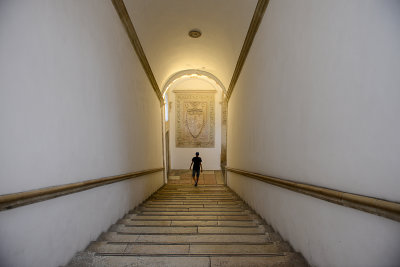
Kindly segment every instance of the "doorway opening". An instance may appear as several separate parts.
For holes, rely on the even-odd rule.
[[[223,171],[226,165],[227,107],[225,89],[220,81],[214,76],[210,77],[203,75],[206,72],[200,71],[193,73],[186,71],[178,73],[181,75],[172,75],[164,87],[163,93],[164,101],[164,114],[163,118],[164,122],[164,151],[165,164],[167,171],[168,183],[177,184],[189,184],[194,183],[192,179],[192,174],[189,168],[192,159],[195,155],[195,152],[199,152],[203,162],[203,171],[200,176],[199,185],[216,184],[225,184]]]

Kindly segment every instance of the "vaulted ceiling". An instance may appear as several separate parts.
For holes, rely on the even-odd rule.
[[[214,75],[228,88],[257,4],[257,0],[124,0],[125,5],[157,83],[160,88],[164,86],[169,77],[178,72],[189,69],[195,69],[205,71]],[[192,38],[188,36],[188,32],[193,29],[199,29],[203,34],[198,38]]]

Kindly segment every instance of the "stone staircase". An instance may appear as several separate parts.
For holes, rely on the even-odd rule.
[[[109,231],[100,235],[97,241],[91,243],[84,252],[77,253],[68,266],[233,266],[308,266],[302,256],[292,251],[290,245],[282,240],[279,235],[256,214],[236,195],[228,187],[221,185],[203,186],[195,187],[191,185],[174,185],[168,184],[151,196],[148,200],[110,227]]]

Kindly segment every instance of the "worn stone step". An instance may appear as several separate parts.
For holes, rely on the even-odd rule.
[[[294,253],[287,253],[278,256],[274,255],[253,257],[251,256],[239,256],[237,257],[233,255],[227,256],[184,256],[180,257],[156,256],[128,256],[120,257],[101,255],[96,255],[92,252],[85,252],[75,256],[67,266],[70,267],[96,267],[100,266],[104,267],[127,266],[168,266],[185,267],[189,266],[198,267],[229,267],[233,266],[238,267],[245,267],[249,266],[256,267],[304,267],[308,266],[298,254]]]
[[[243,255],[256,254],[283,253],[282,247],[273,243],[271,244],[233,244],[235,245],[229,244],[194,244],[190,245],[189,253],[192,254],[239,254]]]
[[[220,207],[214,208],[208,207],[204,207],[202,208],[189,208],[189,211],[224,211],[222,212],[229,211],[243,211],[243,209],[242,208],[234,207]]]
[[[225,186],[215,185],[201,185],[197,187],[195,187],[192,185],[184,185],[168,184],[161,189],[164,190],[169,190],[173,189],[179,191],[183,191],[204,190],[208,190],[210,191],[214,190],[219,191],[231,191],[231,189]]]
[[[242,255],[249,255],[254,254],[258,255],[271,254],[282,254],[284,251],[280,245],[275,243],[263,244],[184,244],[159,244],[121,243],[112,243],[104,241],[95,241],[90,244],[86,250],[86,251],[100,253],[132,254],[151,255],[182,255],[186,254],[195,255],[216,255],[214,254],[223,255],[231,254]]]
[[[242,208],[245,206],[241,203],[229,204],[229,203],[227,204],[203,204],[204,208],[217,208],[234,207],[238,207]]]
[[[211,212],[214,211],[218,212],[235,211],[240,212],[243,210],[242,208],[234,207],[211,208],[199,207],[186,207],[188,208],[182,207],[140,207],[135,210],[144,211],[155,211],[153,212],[162,211],[179,211],[177,212],[186,211],[190,211],[188,212],[197,211]]]
[[[164,204],[160,203],[158,204],[150,203],[146,203],[144,204],[143,204],[139,207],[154,208],[203,208],[204,206],[204,204]]]
[[[249,256],[239,256],[237,257],[233,255],[228,256],[224,256],[210,257],[210,261],[209,266],[212,267],[306,267],[310,266],[306,263],[301,255],[297,253],[285,253],[281,256],[259,256],[255,257]]]
[[[176,245],[172,244],[160,245],[146,245],[136,244],[134,245],[127,243],[128,244],[110,243],[103,241],[97,241],[91,243],[86,250],[91,252],[102,253],[109,253],[132,254],[153,255],[160,254],[189,254],[189,250],[190,244],[184,245]]]
[[[119,224],[116,224],[111,227],[110,226],[110,231],[120,232],[125,233],[131,233],[152,234],[161,234],[165,233],[172,234],[194,234],[198,233],[197,231],[197,227],[173,227],[169,226],[161,227],[163,226],[158,227],[140,226],[135,227],[131,227]]]
[[[218,225],[218,220],[210,221],[205,220],[201,221],[191,221],[193,220],[187,221],[173,221],[169,220],[159,221],[138,221],[126,219],[118,220],[118,224],[123,224],[127,226],[179,226],[216,226]]]
[[[204,203],[198,204],[173,204],[153,203],[146,203],[141,205],[140,206],[140,207],[157,208],[157,207],[162,208],[240,208],[244,206],[240,204],[202,204]]]
[[[152,196],[152,199],[157,198],[155,199],[161,198],[174,199],[178,198],[197,199],[206,199],[210,198],[215,199],[232,199],[236,198],[236,196],[228,194],[222,195],[215,195],[197,194],[160,194]]]
[[[236,216],[222,215],[193,215],[183,216],[177,215],[173,216],[169,215],[153,215],[133,214],[128,214],[124,216],[125,219],[140,220],[175,220],[173,221],[182,220],[218,220],[223,221],[221,220],[240,221],[250,221],[254,219],[249,215]]]
[[[150,220],[137,220],[125,219],[121,219],[117,221],[117,224],[120,224],[132,226],[171,226],[171,220],[158,220],[154,221]]]
[[[161,191],[161,192],[156,193],[152,196],[154,197],[159,196],[168,196],[166,197],[175,196],[183,196],[194,197],[198,196],[205,197],[203,196],[212,197],[235,197],[236,195],[229,192],[220,192],[222,193],[216,192],[172,192],[166,192]]]
[[[266,232],[264,227],[261,224],[260,226],[250,227],[233,227],[235,226],[229,227],[206,227],[200,226],[202,227],[197,227],[198,229],[198,233],[217,234],[263,234]]]
[[[170,226],[252,226],[252,227],[256,225],[255,222],[251,221],[172,221]]]
[[[197,193],[170,193],[172,194],[164,193],[160,193],[152,196],[155,198],[158,197],[169,197],[167,198],[184,197],[195,198],[197,197],[202,198],[206,198],[210,197],[215,198],[231,198],[236,197],[235,195],[227,193],[225,194],[215,194]]]
[[[117,224],[123,224],[127,226],[257,226],[256,222],[252,221],[229,221],[207,220],[161,220],[155,221],[145,220],[139,221],[128,219],[122,219],[117,222]]]
[[[245,215],[249,213],[245,211],[195,211],[136,211],[144,215],[176,215],[181,216],[200,215],[224,215],[226,216]]]
[[[230,191],[216,190],[194,190],[188,191],[190,190],[185,191],[181,190],[160,190],[162,191],[158,191],[157,194],[175,194],[173,195],[181,194],[185,194],[198,195],[202,194],[213,195],[235,195],[234,193]]]
[[[261,225],[252,227],[248,227],[220,226],[156,226],[128,226],[121,224],[116,224],[110,227],[110,231],[126,233],[156,234],[262,234],[266,233],[265,227]]]
[[[221,220],[222,221],[218,221],[218,226],[254,226],[259,224],[258,221],[237,221]]]
[[[229,215],[222,215],[218,216],[218,220],[229,220],[233,221],[238,220],[252,220],[252,218],[250,214],[245,214],[247,215],[240,215],[242,216],[234,215],[235,216]]]
[[[202,197],[176,196],[172,197],[155,197],[150,200],[160,200],[175,201],[173,200],[180,201],[225,201],[236,201],[237,199],[238,198],[230,197]]]
[[[236,198],[238,197],[232,194],[219,194],[221,195],[215,194],[194,194],[190,193],[180,194],[162,194],[158,193],[151,196],[152,199],[157,198],[172,198],[170,199],[179,198],[188,198],[192,199],[199,198],[211,198],[218,199],[218,198],[225,199],[232,198]]]
[[[235,193],[229,190],[210,190],[198,188],[197,189],[185,190],[168,190],[164,189],[157,192],[157,194],[199,194],[228,194],[235,195]]]
[[[165,204],[175,204],[188,205],[192,204],[197,205],[232,205],[236,204],[241,205],[244,203],[242,201],[234,200],[200,200],[202,201],[196,200],[154,200],[154,199],[146,202],[146,203],[151,204],[156,204],[160,205]]]
[[[218,216],[216,215],[199,215],[181,216],[175,215],[177,216],[159,215],[153,215],[133,214],[128,214],[124,216],[125,219],[140,220],[218,220]],[[244,217],[249,220],[250,219],[249,215]]]
[[[197,257],[185,256],[181,257],[155,256],[126,256],[122,257],[93,255],[90,259],[86,260],[83,264],[78,261],[67,266],[72,267],[97,267],[99,266],[104,267],[127,266],[154,266],[161,267],[165,266],[184,267],[192,266],[195,267],[206,267],[210,266],[210,261],[211,261],[209,257]]]
[[[206,195],[209,196],[235,196],[235,194],[231,192],[227,191],[207,191],[209,192],[203,191],[191,191],[193,192],[187,191],[180,191],[182,192],[176,191],[169,191],[171,192],[165,191],[160,191],[155,194],[156,195],[162,195],[175,196],[179,195],[198,196]]]
[[[189,211],[189,208],[185,208],[171,207],[164,207],[166,208],[158,207],[139,207],[135,210],[142,211],[151,211],[155,212],[162,211]]]
[[[103,233],[99,238],[99,241],[120,242],[142,242],[165,243],[264,243],[272,241],[269,235],[270,234],[260,235],[214,235],[215,234],[205,235],[179,234],[180,235],[169,234],[149,235],[133,234],[129,234],[114,232]]]

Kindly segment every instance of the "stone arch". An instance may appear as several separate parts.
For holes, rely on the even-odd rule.
[[[173,83],[180,79],[193,77],[206,79],[210,80],[216,84],[217,86],[221,88],[221,89],[225,96],[227,93],[225,86],[222,83],[216,76],[206,71],[194,69],[188,69],[181,71],[177,72],[169,77],[167,81],[164,85],[162,89],[162,94],[163,98],[165,97],[165,93],[166,93]]]

